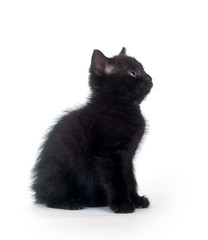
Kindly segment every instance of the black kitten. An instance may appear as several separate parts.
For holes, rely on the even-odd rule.
[[[141,113],[139,104],[151,90],[152,84],[151,77],[145,73],[143,67],[137,60],[126,55],[124,47],[120,54],[112,58],[107,58],[98,50],[94,51],[91,62],[89,83],[92,93],[88,103],[82,108],[69,112],[61,118],[49,133],[46,140],[41,148],[38,160],[33,170],[33,183],[32,187],[35,192],[36,202],[45,204],[49,207],[65,209],[81,209],[86,206],[103,206],[108,205],[116,213],[128,213],[132,212],[137,208],[143,208],[148,207],[149,203],[147,197],[137,195],[137,186],[133,170],[133,165],[132,161],[136,150],[145,130],[145,121]]]

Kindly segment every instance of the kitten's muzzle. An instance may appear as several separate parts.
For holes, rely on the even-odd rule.
[[[144,78],[146,82],[152,82],[152,79],[150,75],[146,74],[145,74]]]
[[[152,81],[148,81],[146,84],[146,88],[149,89],[151,89],[153,85]]]
[[[152,79],[148,74],[145,78],[145,87],[147,92],[149,92],[151,89],[153,85],[152,80]]]
[[[153,86],[152,80],[151,75],[150,77],[147,73],[146,76],[144,78],[146,86],[151,87]]]

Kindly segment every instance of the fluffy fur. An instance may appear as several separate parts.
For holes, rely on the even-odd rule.
[[[140,103],[150,91],[152,86],[152,81],[150,76],[146,74],[141,64],[135,59],[126,55],[124,47],[118,56],[107,58],[103,53],[98,50],[94,51],[91,62],[89,84],[92,91],[89,101],[85,106],[79,109],[69,112],[61,118],[51,130],[41,148],[36,164],[33,169],[33,181],[32,188],[35,193],[35,198],[37,203],[42,203],[52,208],[71,209],[81,209],[86,206],[104,206],[108,205],[114,213],[128,213],[132,212],[137,208],[143,208],[148,206],[149,202],[147,198],[143,196],[139,196],[137,192],[137,184],[134,176],[133,163],[133,159],[137,148],[145,131],[145,121],[140,110]]]

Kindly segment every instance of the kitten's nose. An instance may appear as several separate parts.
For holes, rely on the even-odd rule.
[[[153,85],[152,80],[152,78],[148,75],[147,74],[145,78],[146,86],[147,88],[151,89]]]
[[[152,80],[152,79],[148,74],[145,78],[146,81],[151,82]]]

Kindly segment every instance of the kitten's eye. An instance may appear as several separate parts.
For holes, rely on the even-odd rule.
[[[136,72],[132,70],[131,70],[128,72],[130,76],[135,77],[137,76]]]

